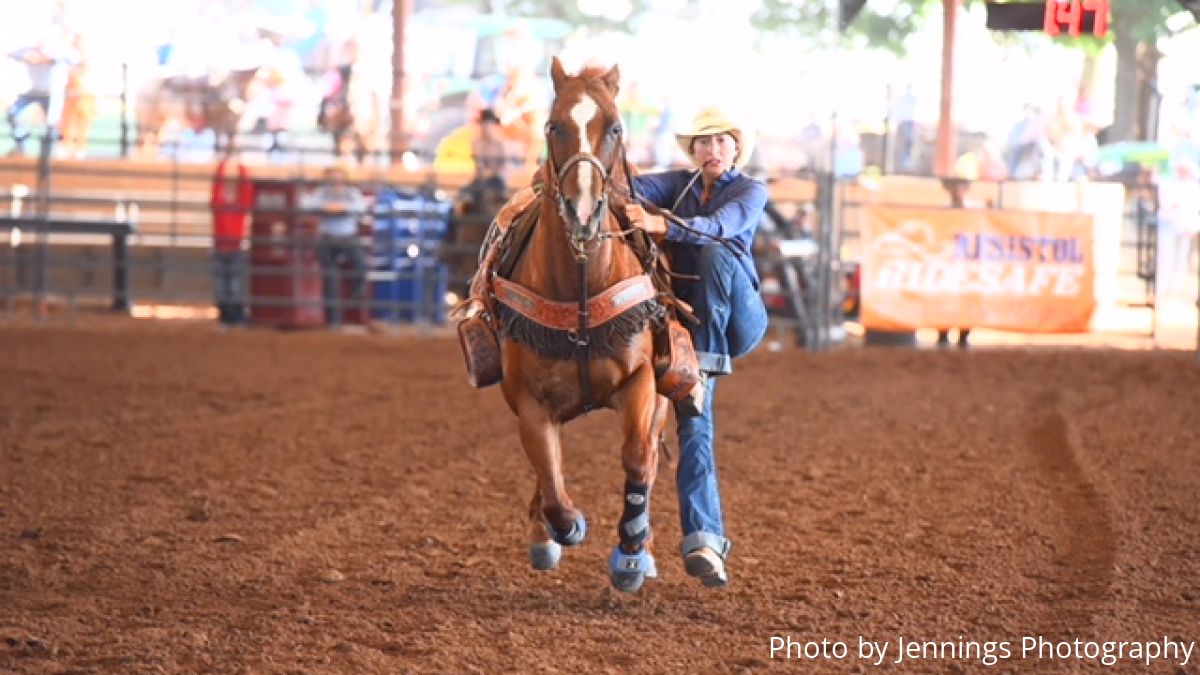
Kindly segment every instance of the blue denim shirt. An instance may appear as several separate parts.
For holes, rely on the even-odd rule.
[[[760,286],[752,254],[753,240],[768,198],[766,184],[747,176],[736,169],[730,169],[716,181],[708,203],[701,205],[702,179],[697,179],[680,199],[681,194],[696,172],[689,170],[678,170],[638,176],[634,180],[640,194],[655,205],[665,209],[686,220],[691,228],[707,234],[738,241],[743,254],[738,259],[755,288]],[[694,274],[700,249],[713,241],[688,232],[669,221],[664,246],[668,252],[675,271],[686,274]]]

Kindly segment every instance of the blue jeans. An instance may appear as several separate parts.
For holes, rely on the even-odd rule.
[[[323,237],[319,242],[317,248],[317,257],[323,273],[323,289],[326,324],[331,327],[341,326],[343,309],[360,304],[363,298],[367,272],[367,260],[356,237]],[[341,263],[343,259],[349,267],[348,277],[351,287],[346,301],[341,301]]]
[[[31,105],[39,106],[48,119],[50,110],[50,96],[47,94],[27,92],[20,95],[9,107],[6,111],[6,119],[10,127],[12,139],[18,152],[24,152],[24,143],[31,133],[29,129],[22,125],[18,119],[26,108]]]
[[[724,557],[729,550],[729,541],[725,538],[714,452],[714,420],[715,376],[732,373],[732,360],[753,350],[766,334],[768,318],[761,296],[733,253],[719,243],[704,247],[696,271],[700,280],[680,283],[677,290],[683,299],[691,304],[700,322],[697,326],[687,325],[693,338],[701,370],[709,373],[703,412],[700,416],[680,418],[677,429],[680,448],[680,458],[676,477],[683,537],[681,550],[685,554],[701,546],[708,546]]]
[[[244,257],[242,251],[213,251],[212,258],[213,279],[215,300],[219,311],[219,321],[223,324],[230,325],[244,322],[244,307],[245,301],[243,280],[245,273]]]

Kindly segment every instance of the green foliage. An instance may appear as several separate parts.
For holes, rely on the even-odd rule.
[[[885,49],[899,54],[903,52],[903,41],[922,26],[933,9],[940,5],[941,0],[896,0],[894,10],[884,15],[877,12],[869,1],[852,23],[846,33],[847,39],[861,46]],[[817,45],[825,44],[833,39],[832,30],[834,19],[830,3],[825,0],[763,0],[761,8],[752,18],[753,25],[760,31],[786,33]]]
[[[514,16],[537,18],[551,18],[564,21],[574,26],[580,26],[599,31],[614,31],[631,32],[639,17],[646,12],[650,3],[646,0],[631,0],[632,10],[629,17],[622,21],[615,21],[586,14],[580,10],[578,0],[506,0],[502,2],[492,2],[503,6],[492,8]]]
[[[878,0],[869,0],[847,32],[847,39],[859,45],[884,49],[902,55],[904,40],[923,25],[932,13],[941,6],[943,0],[895,0],[895,10],[882,15],[874,9],[892,3],[882,3]],[[1113,19],[1106,39],[1059,37],[1060,42],[1094,54],[1110,42],[1113,31],[1128,31],[1138,42],[1149,42],[1169,34],[1166,24],[1167,17],[1184,10],[1176,0],[1110,0]],[[759,31],[787,33],[820,45],[829,40],[831,3],[827,0],[763,0],[761,8],[751,20]],[[997,33],[997,39],[1004,40],[1006,35]],[[965,0],[967,4],[982,0]]]
[[[1151,42],[1158,38],[1171,35],[1165,23],[1169,17],[1185,9],[1175,0],[1110,0],[1115,30],[1128,30],[1132,36],[1140,42]]]

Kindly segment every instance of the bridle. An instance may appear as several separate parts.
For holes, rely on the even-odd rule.
[[[589,362],[589,317],[588,266],[589,256],[605,238],[600,236],[600,226],[608,212],[608,197],[613,171],[604,165],[594,153],[583,151],[575,153],[556,169],[551,133],[551,126],[548,122],[545,129],[548,175],[553,178],[552,189],[559,214],[565,222],[578,225],[580,220],[574,208],[563,195],[562,185],[568,171],[580,163],[590,163],[600,174],[602,179],[600,196],[584,228],[577,227],[569,229],[568,240],[573,251],[579,273],[578,320],[577,329],[568,334],[569,341],[575,345],[579,370],[583,410],[585,414],[595,408],[590,389]],[[618,151],[624,156],[623,140]]]
[[[574,208],[563,194],[562,185],[567,173],[578,164],[585,163],[591,164],[600,174],[602,180],[599,200],[584,227],[571,228],[568,239],[577,259],[586,266],[589,249],[594,249],[599,242],[600,226],[606,215],[612,171],[607,168],[596,155],[590,152],[580,151],[570,157],[556,170],[553,150],[548,127],[546,136],[547,160],[550,169],[549,173],[554,176],[553,190],[557,207],[560,215],[566,223],[579,224],[579,218]]]

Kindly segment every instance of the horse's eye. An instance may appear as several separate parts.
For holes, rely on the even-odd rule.
[[[548,122],[545,124],[544,135],[549,136],[558,133],[558,126],[553,122]]]
[[[623,131],[621,124],[615,124],[610,130],[610,135],[615,138],[620,137]]]

